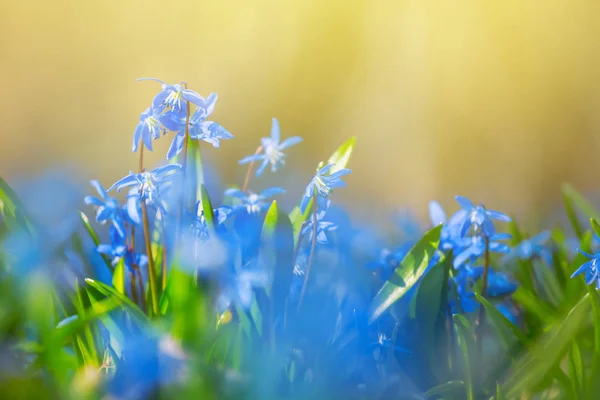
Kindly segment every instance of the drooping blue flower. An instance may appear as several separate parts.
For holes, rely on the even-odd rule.
[[[429,211],[430,219],[433,225],[436,226],[440,224],[444,224],[442,229],[439,248],[445,251],[456,247],[456,241],[460,239],[460,229],[464,220],[468,213],[462,209],[458,211],[447,220],[445,212],[439,203],[435,201],[431,201],[429,204]]]
[[[191,140],[201,140],[209,143],[216,147],[220,147],[220,140],[225,140],[233,138],[233,135],[216,122],[206,120],[213,112],[217,98],[216,94],[212,93],[207,99],[200,104],[189,120],[188,127],[188,134]],[[161,117],[161,121],[166,128],[171,131],[176,132],[176,134],[167,153],[167,159],[171,159],[182,151],[184,146],[186,123],[187,116],[175,113],[166,113]]]
[[[488,210],[482,205],[474,206],[470,200],[461,196],[456,196],[455,199],[459,204],[467,213],[466,217],[461,226],[460,231],[461,236],[465,236],[471,226],[473,226],[477,231],[481,230],[485,236],[490,237],[495,234],[495,228],[492,219],[506,222],[510,222],[511,218],[506,215],[497,211],[492,210]]]
[[[101,198],[93,196],[86,196],[84,199],[85,204],[96,206],[96,221],[100,223],[105,223],[110,221],[118,233],[121,237],[126,237],[125,221],[125,217],[119,204],[115,198],[109,196],[100,183],[95,180],[90,181],[90,183],[96,190]]]
[[[204,103],[204,98],[194,91],[190,89],[186,89],[183,83],[175,84],[168,84],[157,78],[148,77],[146,78],[138,78],[137,81],[151,80],[161,83],[162,89],[155,97],[153,101],[153,107],[161,111],[168,107],[177,114],[186,109],[186,102],[189,102],[199,107],[202,107]]]
[[[253,155],[246,157],[239,161],[240,164],[262,161],[256,172],[257,177],[261,176],[267,166],[270,164],[272,172],[276,172],[279,165],[285,164],[285,155],[283,151],[287,148],[301,142],[302,138],[297,136],[288,138],[281,142],[280,141],[280,127],[277,119],[273,117],[272,121],[270,137],[265,138],[261,138],[262,153]]]
[[[149,172],[145,171],[137,174],[131,173],[113,184],[108,190],[109,191],[115,188],[119,191],[126,187],[137,187],[139,191],[140,199],[160,210],[163,214],[167,214],[163,202],[163,197],[182,168],[180,164],[170,164],[159,167]]]
[[[530,260],[536,258],[542,259],[548,264],[552,264],[552,250],[545,244],[550,240],[551,234],[549,231],[544,231],[535,236],[523,240],[507,255],[507,259],[518,258],[522,260]]]
[[[329,174],[329,172],[336,164],[329,164],[317,170],[315,175],[311,180],[306,188],[300,207],[302,213],[304,213],[312,197],[316,194],[318,205],[322,207],[326,207],[326,200],[332,192],[334,188],[346,187],[346,183],[340,179],[343,176],[348,174],[352,171],[348,169],[341,169],[333,173]]]
[[[317,212],[316,235],[316,239],[317,243],[325,245],[329,243],[328,237],[328,233],[337,230],[338,226],[334,222],[323,220],[326,214],[326,210],[321,210]],[[307,235],[307,239],[308,243],[311,243],[313,239],[314,227],[314,222],[312,218],[309,218],[303,226],[301,231],[301,235]]]
[[[111,264],[114,266],[123,258],[125,265],[130,271],[134,271],[134,266],[145,267],[148,260],[146,256],[135,252],[127,246],[126,239],[117,232],[115,228],[111,226],[110,233],[110,244],[102,244],[98,245],[96,250],[100,253],[108,256],[111,260]]]
[[[276,195],[285,193],[285,190],[279,187],[273,187],[265,190],[259,194],[249,191],[245,193],[238,189],[231,188],[226,190],[224,194],[226,196],[232,197],[240,200],[240,204],[234,207],[234,211],[244,210],[249,214],[256,214],[265,211],[270,207],[270,203],[265,201],[267,199]]]
[[[453,263],[454,267],[458,268],[468,261],[473,262],[485,254],[486,244],[486,238],[479,235],[463,238],[456,242],[456,243],[462,250],[456,254]],[[511,238],[509,234],[503,233],[492,236],[488,240],[489,252],[508,253],[510,250],[509,246],[503,243],[496,242],[499,240],[505,240]]]
[[[132,152],[136,152],[141,141],[151,152],[152,150],[152,141],[161,137],[161,133],[165,135],[166,130],[161,121],[161,111],[158,109],[153,107],[149,107],[140,115],[140,121],[136,127],[133,138]]]
[[[590,254],[581,250],[577,250],[582,254],[590,259],[590,260],[581,265],[571,276],[572,278],[581,274],[585,273],[585,281],[587,285],[596,284],[596,288],[600,289],[600,277],[599,270],[598,266],[600,258],[600,253]]]

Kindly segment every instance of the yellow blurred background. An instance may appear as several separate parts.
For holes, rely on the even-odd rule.
[[[8,178],[32,173],[58,163],[75,163],[86,178],[98,177],[107,185],[136,167],[136,155],[130,154],[132,133],[140,115],[160,87],[154,82],[135,82],[136,77],[154,76],[170,82],[185,80],[203,96],[216,91],[220,97],[213,117],[237,137],[214,150],[207,144],[205,154],[219,169],[225,182],[239,181],[245,173],[236,160],[255,151],[259,137],[268,135],[271,117],[279,118],[284,136],[301,135],[306,140],[290,152],[287,173],[295,165],[306,182],[317,162],[327,157],[340,142],[353,135],[359,137],[343,199],[375,200],[388,209],[409,205],[424,215],[427,200],[434,198],[449,206],[457,192],[513,214],[547,209],[559,200],[559,184],[566,180],[587,191],[596,188],[600,121],[600,2],[593,0],[484,1],[372,0],[288,0],[226,1],[86,0],[18,1],[0,0],[0,136],[0,174]],[[157,164],[169,146],[169,139],[160,140],[149,160]]]

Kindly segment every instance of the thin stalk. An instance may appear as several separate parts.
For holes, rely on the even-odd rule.
[[[151,248],[151,242],[149,224],[149,220],[148,216],[147,207],[144,201],[142,201],[142,212],[143,218],[144,236],[148,261],[148,271],[149,283],[153,313],[156,317],[158,314],[158,306],[156,272],[152,253]]]
[[[161,282],[161,288],[163,293],[166,289],[167,277],[167,255],[166,230],[164,221],[163,219],[162,228],[163,232],[162,233],[162,258],[161,277],[162,281]]]
[[[490,263],[489,238],[486,235],[484,238],[485,242],[484,265],[484,269],[482,279],[482,283],[481,296],[485,298],[487,292],[488,284],[488,279]],[[479,352],[480,358],[482,355],[482,346],[483,332],[485,312],[485,307],[480,305],[478,317],[477,317],[475,330],[476,332],[475,337],[478,343]]]
[[[313,207],[312,211],[313,217],[313,225],[311,246],[304,280],[301,292],[297,309],[300,311],[307,288],[313,260],[316,243],[317,229],[317,209],[316,190],[313,196]]]
[[[139,300],[136,285],[136,277],[134,272],[130,270],[130,292],[131,290],[132,299],[135,304],[139,304]]]
[[[246,192],[247,187],[249,182],[252,170],[255,163],[254,161],[251,161],[248,167],[245,177],[242,187],[242,192]],[[263,149],[263,147],[259,146],[256,151],[254,155],[258,155]]]

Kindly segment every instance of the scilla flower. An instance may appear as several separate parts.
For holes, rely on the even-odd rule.
[[[152,151],[152,141],[159,138],[161,135],[166,133],[166,129],[161,122],[161,111],[153,107],[149,107],[141,114],[139,122],[134,132],[133,140],[132,151],[136,152],[141,141],[150,151]]]
[[[485,254],[486,246],[486,238],[478,235],[461,239],[456,244],[463,250],[459,252],[454,259],[453,264],[456,269],[468,261],[474,261]],[[488,239],[488,250],[491,252],[508,253],[510,250],[509,246],[503,243],[496,242],[499,240],[505,240],[511,237],[509,234],[496,234]]]
[[[188,129],[188,134],[191,140],[202,140],[211,144],[215,147],[220,147],[220,140],[225,140],[233,138],[233,135],[216,122],[205,120],[212,114],[218,96],[213,92],[207,99],[200,104],[189,120]],[[160,120],[169,131],[177,132],[167,153],[167,159],[171,159],[183,150],[184,144],[187,117],[180,114],[172,113],[167,113]]]
[[[168,84],[157,78],[148,77],[146,78],[137,78],[138,81],[150,80],[158,82],[162,85],[162,90],[155,97],[153,101],[153,107],[161,111],[166,107],[168,107],[177,114],[183,110],[185,110],[187,101],[201,108],[204,102],[204,98],[194,91],[185,88],[183,83],[177,84]]]
[[[96,190],[100,197],[90,196],[86,196],[84,199],[85,204],[96,206],[96,221],[100,223],[105,223],[110,221],[120,236],[124,237],[126,236],[125,221],[125,217],[119,204],[115,198],[109,196],[100,183],[96,179],[89,182]]]
[[[265,190],[259,194],[249,191],[245,193],[238,189],[231,188],[225,191],[225,196],[233,197],[240,200],[240,204],[234,208],[234,211],[245,209],[248,214],[253,214],[265,211],[269,208],[270,204],[264,200],[276,195],[285,193],[285,190],[279,187],[273,187]]]
[[[192,222],[190,226],[190,230],[193,236],[201,240],[207,240],[209,236],[209,231],[207,223],[202,208],[202,204],[199,200],[196,204],[196,215],[191,215],[192,219]],[[217,225],[223,225],[233,210],[230,207],[222,206],[218,208],[213,210],[216,219]]]
[[[302,138],[297,136],[288,138],[281,142],[280,141],[280,127],[276,118],[272,118],[271,135],[267,138],[261,138],[262,153],[253,155],[246,157],[239,161],[240,164],[244,164],[252,162],[263,161],[255,173],[257,177],[261,175],[269,164],[271,165],[271,171],[276,172],[279,165],[285,164],[285,154],[282,152],[287,148],[301,142]]]
[[[544,231],[535,236],[521,241],[506,258],[509,259],[518,257],[522,260],[528,260],[536,258],[539,258],[543,260],[548,264],[552,264],[552,252],[550,247],[545,244],[550,240],[551,236],[550,231]]]
[[[182,168],[180,164],[172,164],[159,167],[149,172],[145,171],[137,174],[131,173],[118,181],[107,190],[109,191],[115,188],[119,191],[123,188],[128,187],[137,187],[139,191],[140,199],[145,201],[148,204],[160,209],[162,213],[166,212],[162,201],[162,197],[166,192],[173,181]]]
[[[329,197],[334,188],[344,187],[346,183],[340,179],[343,176],[348,174],[352,171],[348,169],[342,169],[331,174],[328,173],[334,166],[336,164],[328,164],[318,170],[306,188],[305,193],[302,199],[300,208],[303,214],[309,202],[315,193],[317,194],[317,200],[321,206],[325,206],[326,199]]]
[[[327,233],[335,231],[338,227],[332,222],[323,220],[327,211],[321,210],[317,212],[317,218],[316,239],[317,243],[322,244],[329,244]],[[303,227],[301,231],[301,235],[307,235],[307,239],[309,243],[313,241],[314,226],[313,219],[309,218]]]
[[[452,249],[456,246],[455,242],[460,238],[460,228],[467,215],[466,211],[462,209],[458,211],[448,220],[447,220],[445,212],[439,203],[435,201],[431,201],[429,204],[429,212],[431,223],[435,226],[443,224],[441,235],[439,248],[443,250],[448,250]]]
[[[146,256],[141,254],[135,253],[127,247],[125,237],[117,233],[113,226],[110,230],[110,236],[111,244],[102,244],[98,245],[97,250],[99,253],[107,255],[111,259],[111,263],[114,267],[120,260],[124,258],[125,266],[131,271],[133,271],[135,266],[145,267],[148,260]]]
[[[596,288],[600,289],[600,276],[598,268],[599,264],[600,257],[600,253],[590,254],[579,249],[579,252],[590,259],[590,260],[581,265],[571,276],[572,278],[581,274],[585,272],[585,281],[587,285],[596,284]]]
[[[466,217],[461,226],[460,231],[461,236],[465,236],[471,226],[472,226],[477,230],[481,230],[485,236],[490,237],[495,234],[495,228],[492,219],[506,222],[510,222],[511,218],[506,215],[497,211],[487,210],[483,205],[475,206],[473,204],[469,199],[461,196],[456,196],[455,199],[467,214]]]

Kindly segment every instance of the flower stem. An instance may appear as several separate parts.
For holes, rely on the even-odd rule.
[[[149,220],[148,216],[147,207],[144,200],[142,203],[142,212],[143,218],[144,236],[148,261],[148,273],[150,290],[152,305],[153,314],[156,316],[158,315],[158,306],[157,291],[156,272],[154,262],[152,254],[149,224]]]
[[[249,182],[252,170],[255,162],[251,161],[248,167],[245,177],[242,187],[241,191],[245,193]],[[256,151],[254,155],[258,155],[263,149],[263,147],[259,146]]]
[[[136,276],[135,274],[132,270],[130,273],[130,289],[133,302],[137,305],[139,302],[138,294],[136,286]]]
[[[313,195],[313,202],[312,213],[313,221],[312,238],[310,251],[304,280],[302,288],[300,295],[297,309],[300,311],[307,288],[313,260],[316,243],[317,231],[317,209],[316,190]]]
[[[162,257],[161,280],[162,278],[161,287],[163,293],[166,290],[167,276],[167,251],[166,234],[167,234],[164,220],[163,219],[162,228],[163,232],[162,233]]]
[[[487,292],[488,284],[488,277],[490,265],[489,239],[486,235],[484,238],[485,242],[484,265],[484,269],[482,279],[481,297],[485,298]],[[476,332],[475,337],[478,343],[480,358],[482,355],[482,343],[483,331],[485,312],[485,308],[480,304],[479,312],[478,316],[476,320],[476,325],[475,330]]]
[[[134,271],[138,281],[138,285],[140,289],[140,294],[142,309],[145,313],[147,309],[145,295],[145,290],[143,281],[141,273],[139,266],[135,265],[134,267]]]

